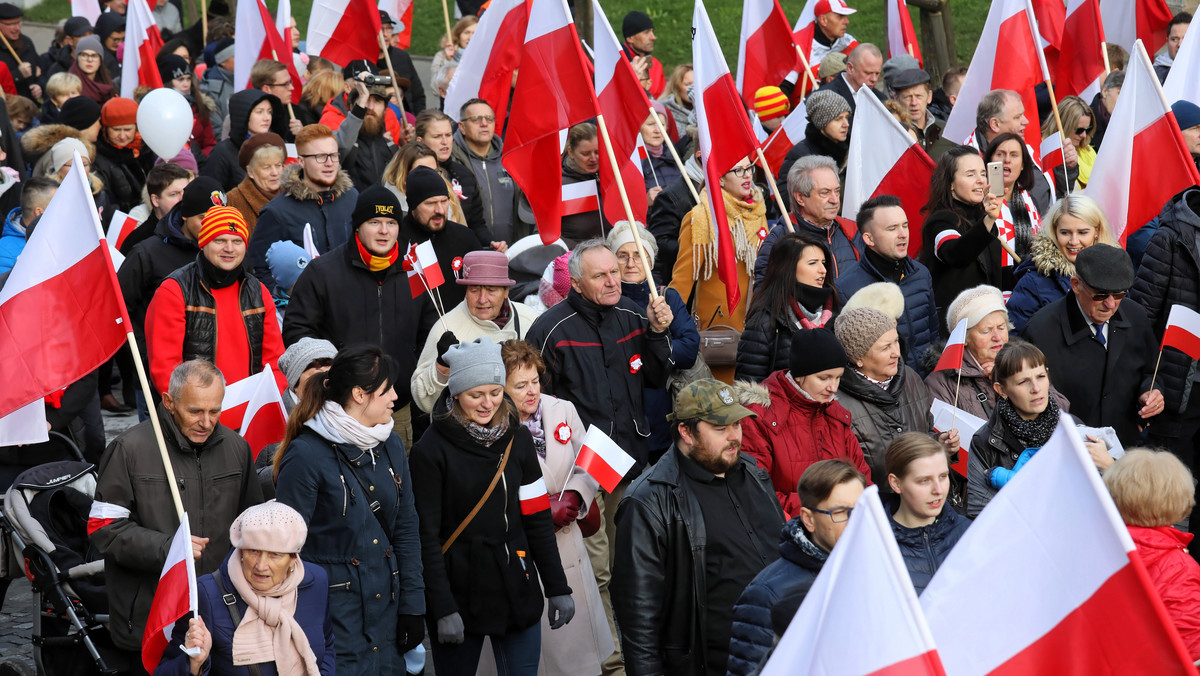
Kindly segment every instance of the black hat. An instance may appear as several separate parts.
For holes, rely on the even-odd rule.
[[[1075,267],[1077,276],[1089,287],[1098,292],[1118,292],[1127,291],[1133,284],[1135,273],[1129,254],[1123,249],[1115,246],[1097,243],[1080,251],[1076,258]]]
[[[893,91],[899,91],[930,82],[930,76],[925,70],[917,68],[912,68],[899,71],[893,75],[891,80],[886,83]]]
[[[626,14],[622,23],[622,34],[625,39],[644,31],[653,29],[654,25],[652,20],[645,12],[634,10]]]
[[[210,177],[200,176],[195,179],[185,187],[182,198],[180,202],[181,216],[187,218],[203,214],[210,208],[214,206],[227,206],[227,198],[219,182]]]
[[[0,20],[6,20],[20,18],[23,16],[23,10],[19,7],[11,3],[4,2],[0,4]]]
[[[449,197],[449,193],[445,182],[438,172],[427,167],[419,166],[413,168],[406,178],[405,192],[407,200],[411,210],[415,210],[418,205],[431,198],[438,197]]]
[[[162,80],[165,84],[178,77],[183,77],[189,75],[191,71],[187,60],[177,54],[170,53],[159,56],[156,63]]]
[[[383,10],[379,10],[379,14],[381,22],[381,24],[388,24],[392,26],[395,26],[397,22],[391,18],[389,13]]]
[[[833,332],[825,328],[797,330],[793,335],[790,348],[789,363],[790,376],[797,378],[831,369],[845,367],[848,361],[845,351]]]
[[[93,32],[93,27],[87,18],[80,16],[75,16],[68,19],[64,25],[64,35],[68,37],[81,37]]]
[[[344,79],[355,79],[360,74],[364,72],[377,75],[378,71],[375,65],[364,59],[357,59],[349,62],[343,69]]]
[[[86,130],[99,121],[101,113],[101,106],[92,99],[81,96],[76,96],[67,100],[62,106],[58,121],[62,124],[72,127],[78,130]]]
[[[97,19],[95,26],[95,33],[102,41],[106,40],[113,32],[124,32],[126,27],[126,22],[125,17],[114,12],[106,12]]]
[[[395,194],[389,189],[379,184],[374,184],[359,193],[352,216],[352,222],[355,228],[365,222],[377,217],[395,219],[398,223],[403,217],[403,211]]]

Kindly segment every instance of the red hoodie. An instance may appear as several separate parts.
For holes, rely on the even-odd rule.
[[[1193,538],[1193,534],[1183,532],[1171,526],[1150,528],[1134,526],[1127,526],[1148,573],[1193,660],[1200,660],[1200,566],[1187,551],[1187,546]]]

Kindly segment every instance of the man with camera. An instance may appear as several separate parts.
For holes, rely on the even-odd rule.
[[[348,173],[356,189],[362,190],[378,182],[387,164],[405,138],[406,127],[388,105],[393,83],[407,89],[411,83],[404,79],[377,75],[374,66],[364,60],[357,60],[349,63],[344,70],[346,90],[342,96],[333,98],[323,112],[321,123],[334,130],[343,169]]]

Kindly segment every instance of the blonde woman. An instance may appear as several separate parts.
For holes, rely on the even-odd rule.
[[[1067,96],[1057,105],[1064,130],[1063,143],[1069,143],[1075,148],[1078,159],[1078,180],[1070,191],[1081,190],[1087,187],[1096,158],[1097,152],[1091,145],[1092,138],[1096,130],[1096,115],[1090,106],[1082,99],[1076,96]],[[1051,115],[1048,122],[1042,129],[1043,139],[1059,131],[1057,121]],[[1056,186],[1061,193],[1062,183],[1056,169]]]
[[[403,190],[408,175],[414,167],[424,166],[438,172],[445,181],[445,176],[438,167],[436,153],[422,142],[416,141],[404,145],[392,158],[384,170],[382,184],[396,195],[405,212],[409,211],[406,196]],[[447,180],[451,212],[447,215],[452,222],[465,223],[461,202],[450,184]]]

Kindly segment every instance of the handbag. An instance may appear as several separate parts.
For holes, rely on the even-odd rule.
[[[482,497],[444,543],[441,548],[442,555],[446,553],[477,514],[489,498],[502,475],[508,461],[515,436],[515,434],[506,447],[496,473],[489,484]]]
[[[699,331],[700,340],[699,349],[699,354],[708,366],[731,366],[736,364],[737,349],[742,332],[728,325],[712,325],[721,309],[717,308],[710,320],[707,328]]]
[[[679,392],[690,383],[700,380],[713,378],[712,371],[701,354],[698,354],[692,367],[685,369],[680,369],[672,371],[667,380],[666,389],[673,402]]]

